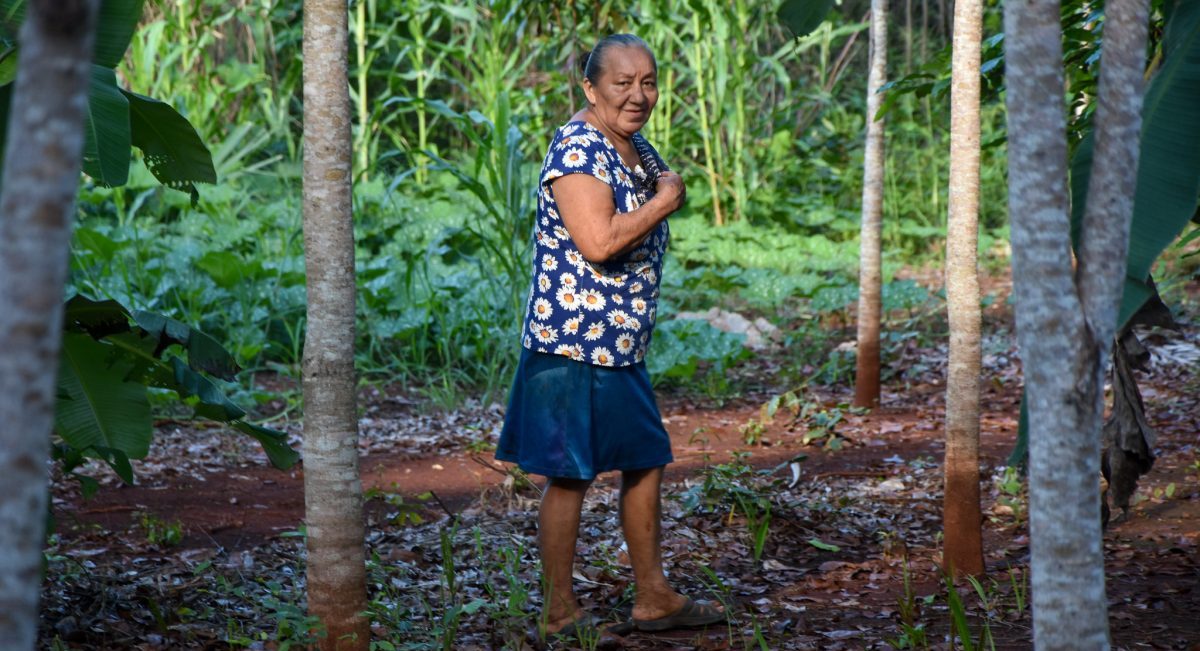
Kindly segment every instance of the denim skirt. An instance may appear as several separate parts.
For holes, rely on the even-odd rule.
[[[523,471],[548,477],[592,480],[598,473],[614,470],[637,470],[663,466],[673,461],[669,437],[663,425],[644,362],[624,367],[607,368],[572,360],[564,356],[536,352],[523,348],[510,394],[508,409],[496,453],[497,460],[515,462]]]

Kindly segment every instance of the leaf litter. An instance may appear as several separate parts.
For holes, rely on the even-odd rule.
[[[684,399],[665,402],[668,421],[726,438],[713,448],[692,446],[713,457],[664,485],[663,553],[672,583],[689,595],[725,603],[732,616],[728,625],[697,631],[609,636],[597,648],[658,649],[799,649],[950,648],[951,606],[940,568],[942,394],[939,364],[886,394],[883,406],[871,414],[848,413],[834,427],[846,446],[831,452],[818,441],[800,447],[795,423],[776,422],[765,430],[765,445],[735,445],[742,457],[725,448],[758,406],[696,407]],[[97,525],[68,481],[54,485],[59,533],[50,539],[42,603],[40,648],[103,649],[284,649],[314,642],[304,606],[304,548],[297,516],[289,529],[221,541],[190,531],[185,491],[170,490],[186,478],[215,484],[258,475],[267,460],[250,445],[240,450],[218,432],[169,421],[161,425],[149,458],[138,465],[139,481],[174,499],[177,508],[151,517],[180,517],[189,535],[179,547],[149,540],[143,515],[163,504],[136,504]],[[418,495],[423,486],[405,486],[407,496],[368,511],[368,549],[373,635],[380,649],[526,649],[543,595],[535,563],[537,487],[512,474],[478,490],[478,498],[450,508]],[[1200,540],[1200,452],[1196,447],[1198,399],[1186,352],[1196,333],[1184,332],[1143,382],[1155,392],[1147,408],[1160,431],[1159,460],[1135,499],[1130,519],[1115,524],[1105,536],[1113,647],[1190,649],[1200,640],[1197,545]],[[975,636],[987,632],[999,649],[1031,649],[1028,584],[1028,536],[1023,487],[1001,466],[1014,438],[1019,376],[1016,355],[991,343],[983,420],[985,544],[989,572],[976,589],[962,583],[956,588]],[[471,404],[459,411],[428,415],[380,393],[367,401],[362,422],[364,456],[378,455],[391,464],[447,465],[465,449],[494,439],[502,413],[495,405]],[[576,588],[584,607],[612,622],[626,619],[633,593],[629,560],[617,523],[617,491],[612,481],[600,480],[585,501],[578,547]],[[848,400],[846,387],[814,387],[806,397],[829,407]],[[281,486],[297,487],[297,481],[277,472]],[[766,527],[756,554],[755,524]]]

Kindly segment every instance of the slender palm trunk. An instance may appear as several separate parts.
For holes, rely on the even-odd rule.
[[[855,406],[870,407],[878,404],[880,393],[880,342],[881,306],[881,226],[883,207],[884,177],[884,121],[874,119],[882,103],[882,95],[878,92],[886,79],[887,39],[887,0],[872,0],[870,35],[871,50],[867,94],[867,130],[864,160],[864,173],[860,246],[859,304],[857,318],[857,345]]]
[[[1113,0],[1107,3],[1096,126],[1096,156],[1081,233],[1077,269],[1072,269],[1067,192],[1067,155],[1059,3],[1054,0],[1019,0],[1004,7],[1007,57],[1010,208],[1018,338],[1024,365],[1029,416],[1030,523],[1034,641],[1038,649],[1105,649],[1109,646],[1098,482],[1103,400],[1103,373],[1112,341],[1122,282],[1136,171],[1148,9],[1146,0]]]
[[[951,572],[978,575],[984,572],[981,531],[979,458],[981,338],[981,313],[977,258],[980,166],[980,80],[982,13],[982,0],[957,0],[953,36],[946,282],[950,340],[946,390],[946,445],[944,469],[944,559]]]
[[[307,570],[309,611],[321,620],[327,635],[321,643],[322,650],[366,650],[370,641],[368,623],[362,614],[366,609],[366,588],[362,494],[358,469],[354,355],[356,293],[352,212],[352,157],[351,104],[348,89],[347,0],[306,0],[304,7],[304,142],[303,219],[308,303],[306,336],[303,356],[304,432],[304,471],[308,559]]]
[[[35,649],[47,502],[47,463],[55,397],[55,376],[61,344],[63,292],[68,270],[70,237],[84,144],[83,128],[97,4],[96,0],[30,0],[19,38],[21,52],[11,104],[0,206],[0,637],[6,650],[23,651]]]

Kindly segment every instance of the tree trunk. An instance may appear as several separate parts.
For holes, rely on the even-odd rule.
[[[61,344],[63,292],[69,266],[69,245],[84,144],[84,124],[97,3],[93,0],[30,0],[19,38],[21,51],[11,104],[0,208],[0,529],[0,636],[5,648],[20,651],[35,649],[47,503],[47,463],[55,399],[55,376]]]
[[[864,172],[860,250],[859,302],[857,320],[856,389],[854,405],[862,407],[871,407],[878,404],[880,396],[880,334],[881,312],[881,225],[883,206],[884,176],[884,156],[883,119],[875,119],[884,98],[878,91],[886,79],[887,37],[887,0],[872,0],[870,31],[870,64],[867,93],[867,131],[864,158]]]
[[[980,378],[981,356],[981,313],[977,258],[980,164],[980,78],[982,18],[982,0],[960,0],[956,3],[952,47],[951,122],[949,174],[946,282],[950,339],[946,394],[946,446],[944,468],[944,561],[950,572],[978,575],[984,572],[981,530],[979,459]]]
[[[905,75],[911,74],[913,61],[912,59],[913,53],[913,27],[912,4],[913,0],[905,0],[905,21],[904,44],[904,71]]]
[[[1098,479],[1103,405],[1103,375],[1116,324],[1135,181],[1147,18],[1146,0],[1114,0],[1107,3],[1096,128],[1096,151],[1091,187],[1098,189],[1089,197],[1081,230],[1077,270],[1072,270],[1067,185],[1067,152],[1059,2],[1055,0],[1018,0],[1005,7],[1010,207],[1018,340],[1024,365],[1029,417],[1030,520],[1034,643],[1038,649],[1107,649],[1108,637]]]
[[[320,646],[324,650],[366,650],[369,643],[368,621],[360,614],[367,610],[362,492],[358,469],[354,355],[356,293],[352,212],[352,159],[351,106],[348,88],[347,0],[306,0],[304,6],[304,39],[303,96],[304,100],[303,217],[307,287],[307,326],[303,356],[304,432],[304,471],[308,557],[307,570],[309,611],[321,621],[326,632]]]

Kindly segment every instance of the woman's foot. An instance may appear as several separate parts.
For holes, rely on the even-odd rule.
[[[660,595],[656,598],[638,599],[632,611],[632,623],[637,630],[648,631],[661,631],[671,629],[711,625],[725,620],[727,616],[720,605],[698,602],[672,591],[669,595]]]
[[[577,609],[566,614],[554,614],[548,615],[545,621],[545,637],[550,637],[557,634],[565,634],[569,635],[573,631],[565,631],[569,627],[577,627],[583,623],[590,623],[590,616],[585,613],[582,609]]]

